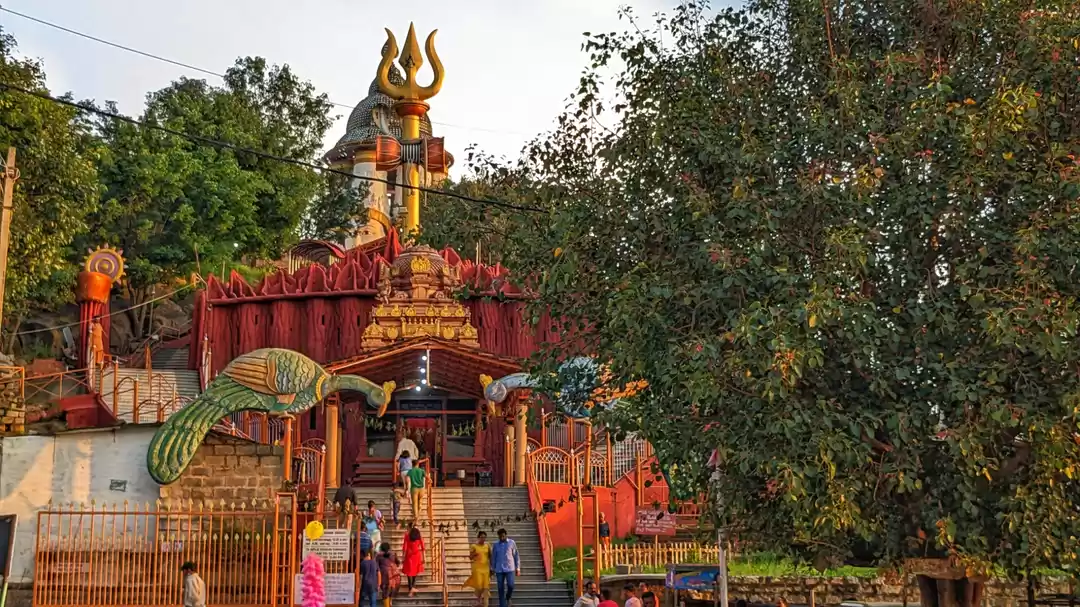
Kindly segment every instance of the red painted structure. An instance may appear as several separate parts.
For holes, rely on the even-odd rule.
[[[403,250],[394,234],[372,246],[348,250],[343,259],[329,266],[309,265],[292,272],[279,271],[253,286],[233,271],[226,282],[210,276],[206,289],[198,294],[193,316],[189,367],[210,375],[202,378],[205,383],[239,355],[259,348],[274,347],[293,349],[332,369],[363,374],[374,381],[396,380],[401,387],[401,370],[373,370],[364,360],[376,353],[363,350],[362,340],[378,301],[379,268],[390,266]],[[493,376],[518,370],[521,361],[533,353],[542,342],[558,337],[546,319],[535,329],[526,323],[524,293],[508,280],[508,270],[500,265],[490,266],[463,259],[448,247],[438,253],[448,265],[457,268],[463,285],[474,295],[460,303],[468,310],[476,330],[479,349],[441,344],[447,360],[433,365],[432,372],[445,363],[459,369],[456,384],[465,387],[454,392],[481,400],[480,372]],[[362,403],[345,403],[341,417],[342,471],[347,471],[352,462],[365,460],[366,439]],[[504,419],[491,418],[476,437],[476,458],[493,465],[495,485],[502,479]],[[326,438],[325,417],[313,411],[314,421],[306,417],[296,420],[302,439]],[[397,355],[415,369],[419,353]],[[398,341],[407,348],[416,339]],[[453,361],[470,361],[465,366]],[[208,357],[208,369],[201,363]]]

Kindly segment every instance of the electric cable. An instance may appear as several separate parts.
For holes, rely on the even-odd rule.
[[[194,287],[196,283],[191,283],[170,292],[166,294],[126,308],[105,314],[99,316],[102,318],[115,316],[171,297],[176,294]],[[30,330],[16,332],[14,335],[17,336],[48,332],[56,330],[78,326],[83,323],[77,321],[72,323]]]
[[[225,79],[225,75],[217,72],[124,45],[101,38],[1,6],[0,10],[27,20],[105,45],[121,50],[197,72]],[[500,134],[511,134],[526,137],[531,136],[520,132],[479,127],[471,127],[436,121],[430,121],[436,125],[470,131],[479,131]],[[356,106],[328,100],[332,105],[352,110]]]
[[[265,159],[298,166],[325,173],[330,173],[370,182],[375,182],[461,200],[482,205],[488,205],[517,211],[541,213],[547,212],[540,208],[496,200],[471,197],[461,194],[398,182],[370,176],[363,176],[305,161],[288,158],[189,133],[150,123],[81,103],[53,96],[47,93],[31,90],[4,82],[0,82],[0,88],[7,89],[48,101],[124,122],[143,128],[155,130],[217,148],[250,154]]]

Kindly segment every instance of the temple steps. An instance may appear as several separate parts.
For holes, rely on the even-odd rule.
[[[432,489],[432,503],[437,537],[441,538],[446,556],[446,572],[450,595],[448,606],[472,606],[476,604],[472,591],[460,587],[470,574],[469,546],[474,541],[478,526],[488,532],[489,541],[496,541],[496,530],[503,527],[517,544],[521,561],[522,575],[517,579],[514,600],[515,607],[560,607],[574,604],[565,582],[547,582],[545,576],[536,521],[527,516],[530,511],[527,491],[524,487],[506,488],[470,487],[442,487]],[[368,500],[373,500],[389,521],[382,537],[397,553],[401,550],[405,528],[392,526],[390,514],[389,489],[358,488],[356,492],[359,504],[365,507]],[[418,596],[409,598],[404,588],[393,604],[398,607],[442,607],[441,585],[433,584],[428,571],[418,578]],[[412,520],[411,504],[402,503],[400,521]],[[420,526],[426,542],[429,535],[427,526]],[[492,605],[497,604],[494,586]],[[421,506],[426,508],[426,499]]]
[[[188,364],[189,358],[189,348],[186,346],[174,348],[166,347],[162,347],[153,352],[151,357],[152,361],[152,367],[154,371],[163,370],[177,370],[184,371],[189,370]]]
[[[116,409],[117,417],[122,421],[129,423],[151,423],[164,420],[172,413],[198,396],[201,392],[201,385],[198,372],[192,370],[156,369],[149,373],[144,369],[128,368],[115,369],[107,368],[103,372],[101,384],[101,398],[107,407]],[[136,386],[138,402],[138,419],[135,418]]]

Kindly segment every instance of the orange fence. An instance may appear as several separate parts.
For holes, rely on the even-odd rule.
[[[212,504],[154,505],[74,506],[50,507],[38,514],[32,605],[39,607],[173,606],[182,603],[183,582],[179,566],[191,560],[207,585],[207,607],[292,606],[296,576],[300,573],[304,528],[311,520],[321,520],[327,529],[355,529],[361,520],[353,515],[322,517],[318,513],[297,512],[294,494],[280,494],[271,500],[222,506]],[[428,553],[431,581],[448,596],[445,546],[442,539],[432,540]],[[356,575],[354,604],[358,603],[360,546],[356,541],[348,560],[324,561],[327,573]]]
[[[602,569],[609,569],[619,565],[627,565],[637,568],[663,568],[670,564],[717,563],[719,555],[717,546],[690,542],[674,542],[672,543],[635,544],[612,545],[601,549]]]
[[[536,519],[540,541],[540,545],[545,571],[545,579],[551,579],[553,575],[553,566],[554,550],[550,530],[545,516],[543,512],[543,500],[533,473],[534,468],[530,464],[527,468],[527,483],[529,495],[530,511],[537,513]]]
[[[38,515],[33,592],[34,607],[58,606],[153,605],[180,605],[182,592],[181,563],[195,561],[207,587],[207,605],[288,605],[292,596],[292,573],[298,565],[295,556],[295,501],[288,494],[263,503],[234,505],[223,508],[202,507],[170,508],[159,505],[64,507],[47,509]]]

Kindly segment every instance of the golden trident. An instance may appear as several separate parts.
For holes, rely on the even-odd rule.
[[[423,58],[416,37],[414,26],[411,22],[404,49],[398,59],[399,50],[394,34],[387,28],[388,41],[377,71],[377,82],[381,92],[395,100],[394,110],[402,118],[402,141],[416,141],[421,139],[420,123],[430,106],[424,101],[436,95],[440,91],[444,77],[443,66],[434,48],[434,38],[437,30],[432,31],[427,38],[425,47],[428,58],[432,64],[433,80],[429,86],[420,86],[416,80],[417,73],[423,64]],[[420,180],[419,165],[408,164],[404,167],[407,186],[403,196],[406,210],[405,233],[407,241],[419,228]],[[396,85],[389,80],[390,69],[396,57],[405,72],[404,85]]]
[[[424,61],[416,37],[414,26],[411,22],[405,42],[404,51],[398,59],[399,51],[394,34],[387,28],[388,42],[379,66],[377,75],[379,88],[384,94],[398,101],[423,101],[437,95],[443,83],[444,75],[443,66],[434,48],[434,39],[438,30],[432,31],[427,38],[425,45],[426,53],[432,64],[433,80],[431,85],[425,87],[419,86],[416,76]],[[401,86],[391,83],[389,76],[390,69],[396,57],[405,74],[405,83]]]

